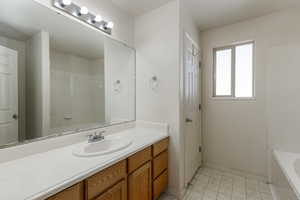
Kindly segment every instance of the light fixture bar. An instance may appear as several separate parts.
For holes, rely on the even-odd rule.
[[[103,18],[99,15],[95,15],[89,12],[87,8],[83,6],[83,7],[77,5],[70,0],[53,0],[53,5],[54,7],[59,9],[86,23],[95,28],[110,35],[112,34],[113,24],[113,22],[109,22],[102,19]]]

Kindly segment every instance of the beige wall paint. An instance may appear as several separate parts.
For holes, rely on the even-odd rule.
[[[130,121],[135,119],[135,51],[132,49],[118,42],[111,40],[105,40],[105,82],[107,103],[106,106],[107,111],[106,114],[106,118],[107,122],[114,123],[119,123],[123,121]],[[117,84],[117,81],[120,81],[120,84]]]
[[[50,125],[50,86],[49,84],[50,78],[49,39],[49,32],[42,31],[32,36],[26,43],[26,139],[32,139],[38,137],[46,136],[50,133],[48,132]]]
[[[282,92],[290,87],[289,83],[291,77],[294,84],[299,85],[293,74],[298,72],[296,65],[299,66],[299,62],[294,62],[289,66],[287,60],[276,68],[273,67],[274,62],[270,62],[279,55],[281,50],[286,53],[295,48],[289,48],[289,44],[299,44],[300,27],[295,25],[299,22],[300,17],[298,9],[292,9],[231,25],[220,28],[207,31],[201,33],[201,41],[203,52],[203,62],[204,66],[203,81],[204,85],[203,90],[203,98],[204,110],[203,115],[204,159],[205,163],[243,171],[255,174],[267,176],[268,157],[268,141],[270,141],[270,149],[274,146],[276,142],[286,141],[286,145],[290,145],[293,140],[300,139],[295,136],[297,129],[297,120],[293,119],[294,127],[290,128],[289,123],[282,123],[286,118],[282,111],[291,114],[292,110],[287,106],[291,103],[299,102],[296,97],[292,102],[288,99],[288,94],[295,94],[297,87],[295,86],[287,92]],[[212,83],[213,47],[216,47],[246,40],[255,40],[255,100],[244,101],[228,100],[220,100],[212,99]],[[282,46],[276,53],[271,49]],[[291,73],[281,76],[287,69]],[[296,104],[292,104],[294,109],[299,109]],[[274,93],[278,87],[283,90]],[[283,110],[277,109],[283,105]],[[280,97],[279,92],[285,94]],[[278,129],[283,126],[286,128]],[[287,140],[288,136],[292,137]],[[276,138],[275,142],[272,138]]]
[[[274,22],[269,25],[270,33],[272,30],[272,36],[268,40],[269,44],[266,51],[267,81],[267,98],[266,98],[268,131],[270,140],[269,141],[270,147],[280,150],[300,153],[300,144],[299,146],[300,136],[299,132],[300,128],[300,92],[300,80],[299,76],[300,72],[300,61],[299,57],[300,49],[300,26],[298,26],[300,19],[300,9],[295,9],[284,12],[274,15]]]
[[[135,23],[135,45],[137,53],[136,57],[137,67],[137,119],[156,122],[165,122],[170,124],[170,154],[169,163],[171,167],[169,169],[169,190],[176,195],[179,195],[180,189],[180,181],[182,178],[182,170],[180,170],[183,163],[181,155],[180,137],[179,104],[179,86],[180,75],[179,58],[179,1],[173,1],[165,5],[149,12],[136,18]],[[158,88],[154,90],[150,87],[150,80],[153,76],[157,76],[159,84]]]
[[[75,128],[81,126],[93,125],[99,123],[105,123],[105,118],[104,73],[104,60],[102,59],[81,57],[71,53],[58,50],[50,49],[50,56],[51,66],[50,64],[51,78],[50,84],[51,86],[51,110],[50,114],[51,118],[50,122],[51,126],[51,132],[58,132],[64,128]]]

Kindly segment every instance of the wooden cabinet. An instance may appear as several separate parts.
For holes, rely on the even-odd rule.
[[[164,139],[153,145],[153,157],[155,157],[162,152],[167,150],[168,149],[169,139],[170,138],[165,138],[167,139]]]
[[[139,168],[131,174],[129,175],[128,180],[128,189],[129,195],[128,193],[129,200],[152,200],[152,171],[151,162],[146,163],[146,164]]]
[[[68,188],[61,192],[47,199],[50,200],[84,200],[84,189],[82,181],[81,183],[75,185],[69,188]]]
[[[94,200],[127,200],[127,185],[125,180],[122,181],[118,183],[110,189],[105,192],[97,198]]]
[[[126,159],[119,162],[95,174],[81,182],[49,198],[48,200],[156,200],[167,187],[168,183],[168,145],[169,139],[167,138],[155,144],[140,151]]]
[[[85,187],[86,199],[88,200],[92,200],[96,197],[115,184],[122,179],[125,179],[126,175],[126,160],[124,160],[98,173],[87,179],[86,179],[85,183]]]
[[[130,173],[137,169],[137,168],[141,166],[147,162],[151,160],[152,157],[151,152],[151,147],[149,147],[133,155],[128,158],[128,173]]]
[[[162,192],[166,190],[168,185],[168,145],[169,139],[167,138],[153,145],[153,163],[152,161],[153,169],[153,190],[152,192],[153,200],[157,200],[162,193]]]
[[[166,169],[160,176],[153,181],[153,200],[154,200],[158,199],[162,192],[166,190],[168,183],[168,172]]]
[[[165,151],[164,152],[160,154],[156,157],[153,160],[153,177],[154,179],[158,177],[162,172],[168,168],[168,153],[169,152]]]

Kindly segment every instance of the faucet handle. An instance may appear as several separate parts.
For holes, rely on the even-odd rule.
[[[98,131],[100,132],[95,131],[94,133],[88,135],[88,142],[90,143],[98,141],[104,140],[105,136],[104,138],[103,133],[105,133],[105,131]]]
[[[107,131],[102,130],[104,131],[99,131],[97,132],[96,130],[95,135],[99,136],[103,136],[103,134]]]

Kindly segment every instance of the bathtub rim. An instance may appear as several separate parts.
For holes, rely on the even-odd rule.
[[[283,151],[277,150],[273,150],[273,154],[275,159],[283,173],[292,189],[295,194],[299,200],[300,200],[300,178],[295,169],[295,168],[294,164],[297,159],[300,159],[300,153],[285,152]]]

